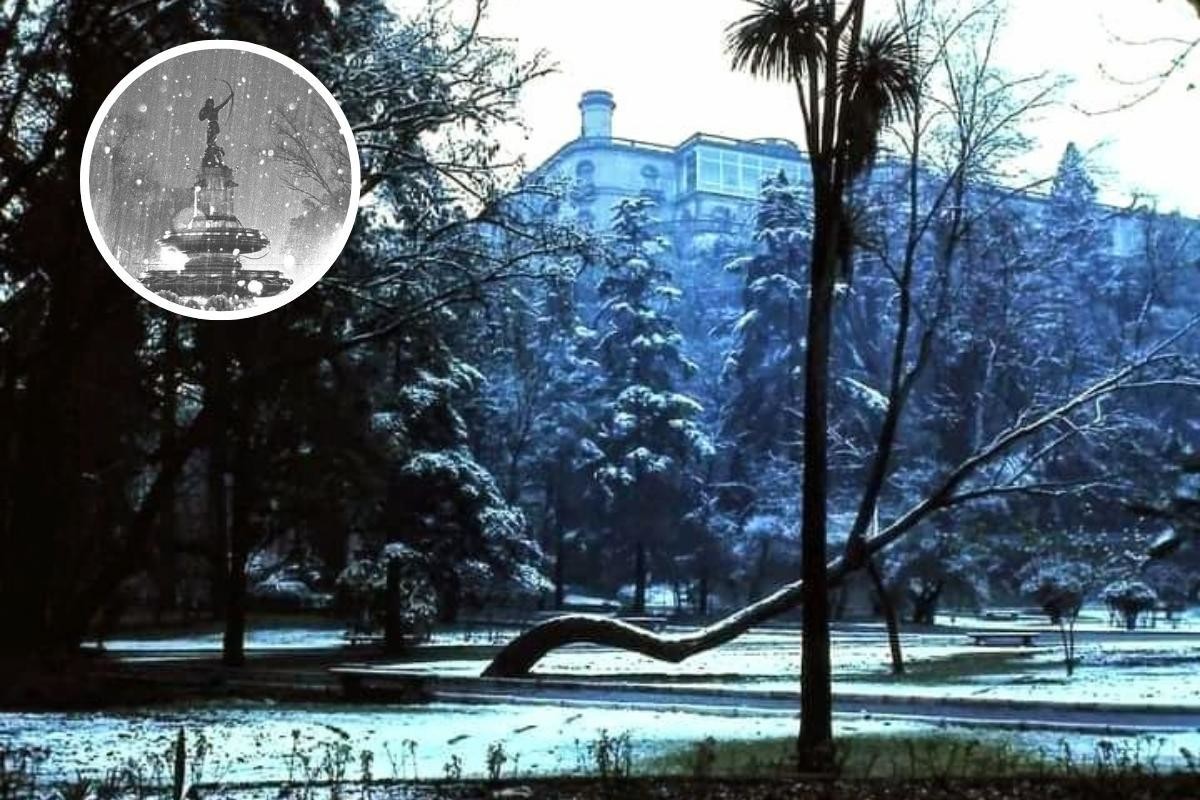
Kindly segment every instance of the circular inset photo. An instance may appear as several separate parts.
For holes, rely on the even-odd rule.
[[[286,304],[314,285],[333,264],[347,241],[356,216],[360,183],[358,154],[348,121],[330,92],[302,65],[268,48],[244,42],[216,40],[182,45],[154,56],[126,76],[104,101],[87,135],[81,167],[81,192],[87,224],[102,255],[118,276],[143,297],[168,310],[202,319],[236,319],[262,314]]]

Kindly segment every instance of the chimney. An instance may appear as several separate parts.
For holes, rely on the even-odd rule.
[[[584,93],[579,104],[582,121],[582,130],[581,134],[583,138],[612,139],[612,122],[615,105],[612,94],[608,91],[594,90]]]

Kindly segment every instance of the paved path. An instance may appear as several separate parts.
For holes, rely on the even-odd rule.
[[[619,707],[704,712],[728,715],[795,714],[799,703],[798,692],[600,680],[512,679],[441,677],[389,667],[350,665],[330,671],[343,682],[349,697],[419,697],[442,702],[569,705],[584,707]],[[1119,734],[1200,732],[1200,707],[1157,707],[1116,704],[1000,700],[987,698],[933,698],[926,696],[884,695],[834,691],[837,713],[899,718],[947,724]]]

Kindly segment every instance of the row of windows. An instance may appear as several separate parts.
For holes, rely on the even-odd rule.
[[[799,166],[797,162],[723,149],[700,149],[689,156],[687,166],[687,189],[720,193],[749,198],[756,198],[760,195],[763,182],[783,172],[791,183],[797,183],[799,176]]]

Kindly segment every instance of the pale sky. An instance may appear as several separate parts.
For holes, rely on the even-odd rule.
[[[508,145],[534,166],[579,133],[578,99],[584,89],[612,90],[617,104],[614,135],[674,145],[697,131],[740,138],[779,136],[800,140],[800,121],[792,89],[731,72],[723,47],[723,29],[749,8],[743,0],[491,0],[486,32],[513,38],[519,53],[527,55],[547,49],[560,71],[529,86],[521,103],[529,138],[515,137]],[[1028,165],[1030,171],[1052,171],[1067,142],[1074,139],[1085,151],[1098,147],[1093,155],[1104,174],[1097,175],[1106,200],[1122,204],[1133,190],[1156,195],[1163,210],[1176,208],[1200,217],[1200,88],[1186,92],[1188,82],[1200,83],[1200,53],[1153,97],[1120,114],[1090,117],[1070,108],[1071,103],[1094,109],[1111,107],[1131,93],[1101,75],[1099,64],[1121,78],[1138,78],[1161,69],[1177,48],[1167,45],[1137,47],[1113,42],[1109,30],[1125,38],[1200,37],[1200,17],[1182,0],[1010,0],[1009,23],[1001,43],[1001,66],[1018,75],[1049,69],[1073,79],[1062,105],[1032,131],[1041,144]],[[872,0],[881,9],[889,0]]]

